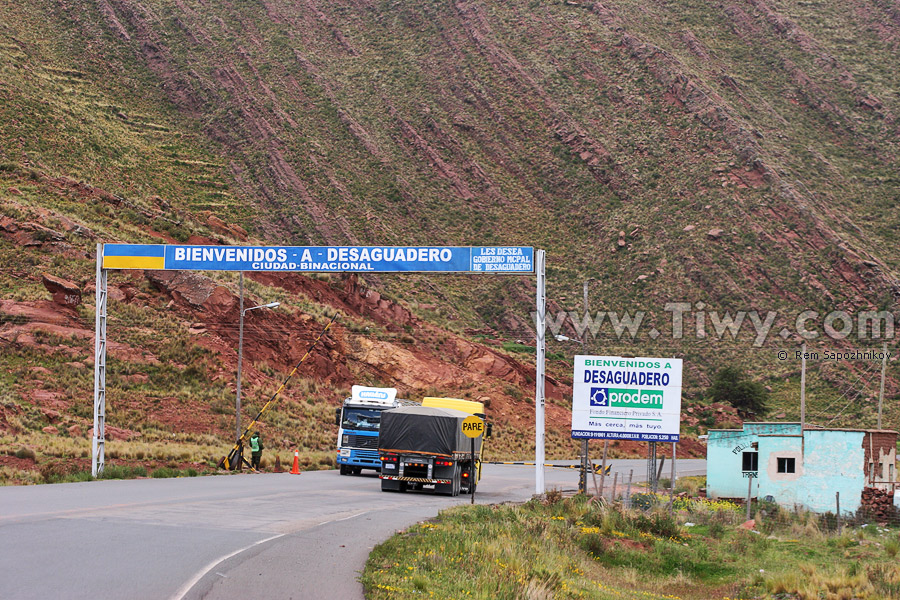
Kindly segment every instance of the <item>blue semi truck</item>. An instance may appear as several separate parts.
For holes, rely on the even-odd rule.
[[[338,427],[337,454],[336,461],[341,475],[359,474],[364,469],[372,469],[380,473],[382,464],[378,449],[379,431],[382,411],[416,403],[396,398],[397,390],[393,388],[377,388],[353,385],[351,389],[351,396],[346,398],[342,406],[336,409],[336,423]]]

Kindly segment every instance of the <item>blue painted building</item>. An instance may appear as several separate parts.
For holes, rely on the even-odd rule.
[[[841,512],[854,512],[860,507],[862,490],[868,486],[893,491],[896,481],[896,447],[898,432],[886,430],[832,429],[807,426],[802,428],[800,423],[744,423],[742,430],[709,430],[707,452],[707,496],[711,498],[746,498],[749,490],[752,498],[772,497],[778,504],[789,507],[802,507],[815,512],[834,512],[836,507],[836,491],[840,493]]]

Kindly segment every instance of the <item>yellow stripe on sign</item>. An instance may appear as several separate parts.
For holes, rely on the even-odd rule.
[[[156,269],[161,270],[165,269],[165,257],[159,257],[121,256],[103,256],[103,269]]]

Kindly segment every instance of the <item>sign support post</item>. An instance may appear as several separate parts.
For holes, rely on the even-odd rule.
[[[474,483],[477,475],[475,463],[476,459],[475,448],[475,438],[471,438],[471,454],[470,477],[470,504],[474,504],[475,492],[476,487]]]
[[[102,259],[104,248],[102,243],[97,243],[97,257],[95,295],[96,299],[95,314],[95,346],[94,369],[94,413],[92,447],[92,476],[96,478],[102,474],[105,461],[105,420],[106,386],[107,319],[107,306],[108,302],[107,283],[107,272],[102,265]]]
[[[469,480],[469,492],[471,496],[471,504],[474,504],[477,474],[475,440],[483,436],[485,429],[485,425],[484,420],[477,416],[473,415],[464,419],[461,425],[461,429],[464,435],[470,438],[471,444],[471,456]]]
[[[545,251],[538,249],[535,253],[535,268],[537,275],[536,304],[537,316],[535,407],[536,411],[535,436],[536,443],[535,452],[535,493],[542,496],[545,492],[545,417],[544,413],[545,405],[545,340],[546,318],[545,267]]]

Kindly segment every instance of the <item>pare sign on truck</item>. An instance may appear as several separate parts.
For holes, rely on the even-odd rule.
[[[575,359],[573,385],[572,438],[627,439],[642,441],[669,442],[678,441],[680,434],[681,391],[682,383],[682,359],[645,358],[631,358],[577,355]]]

